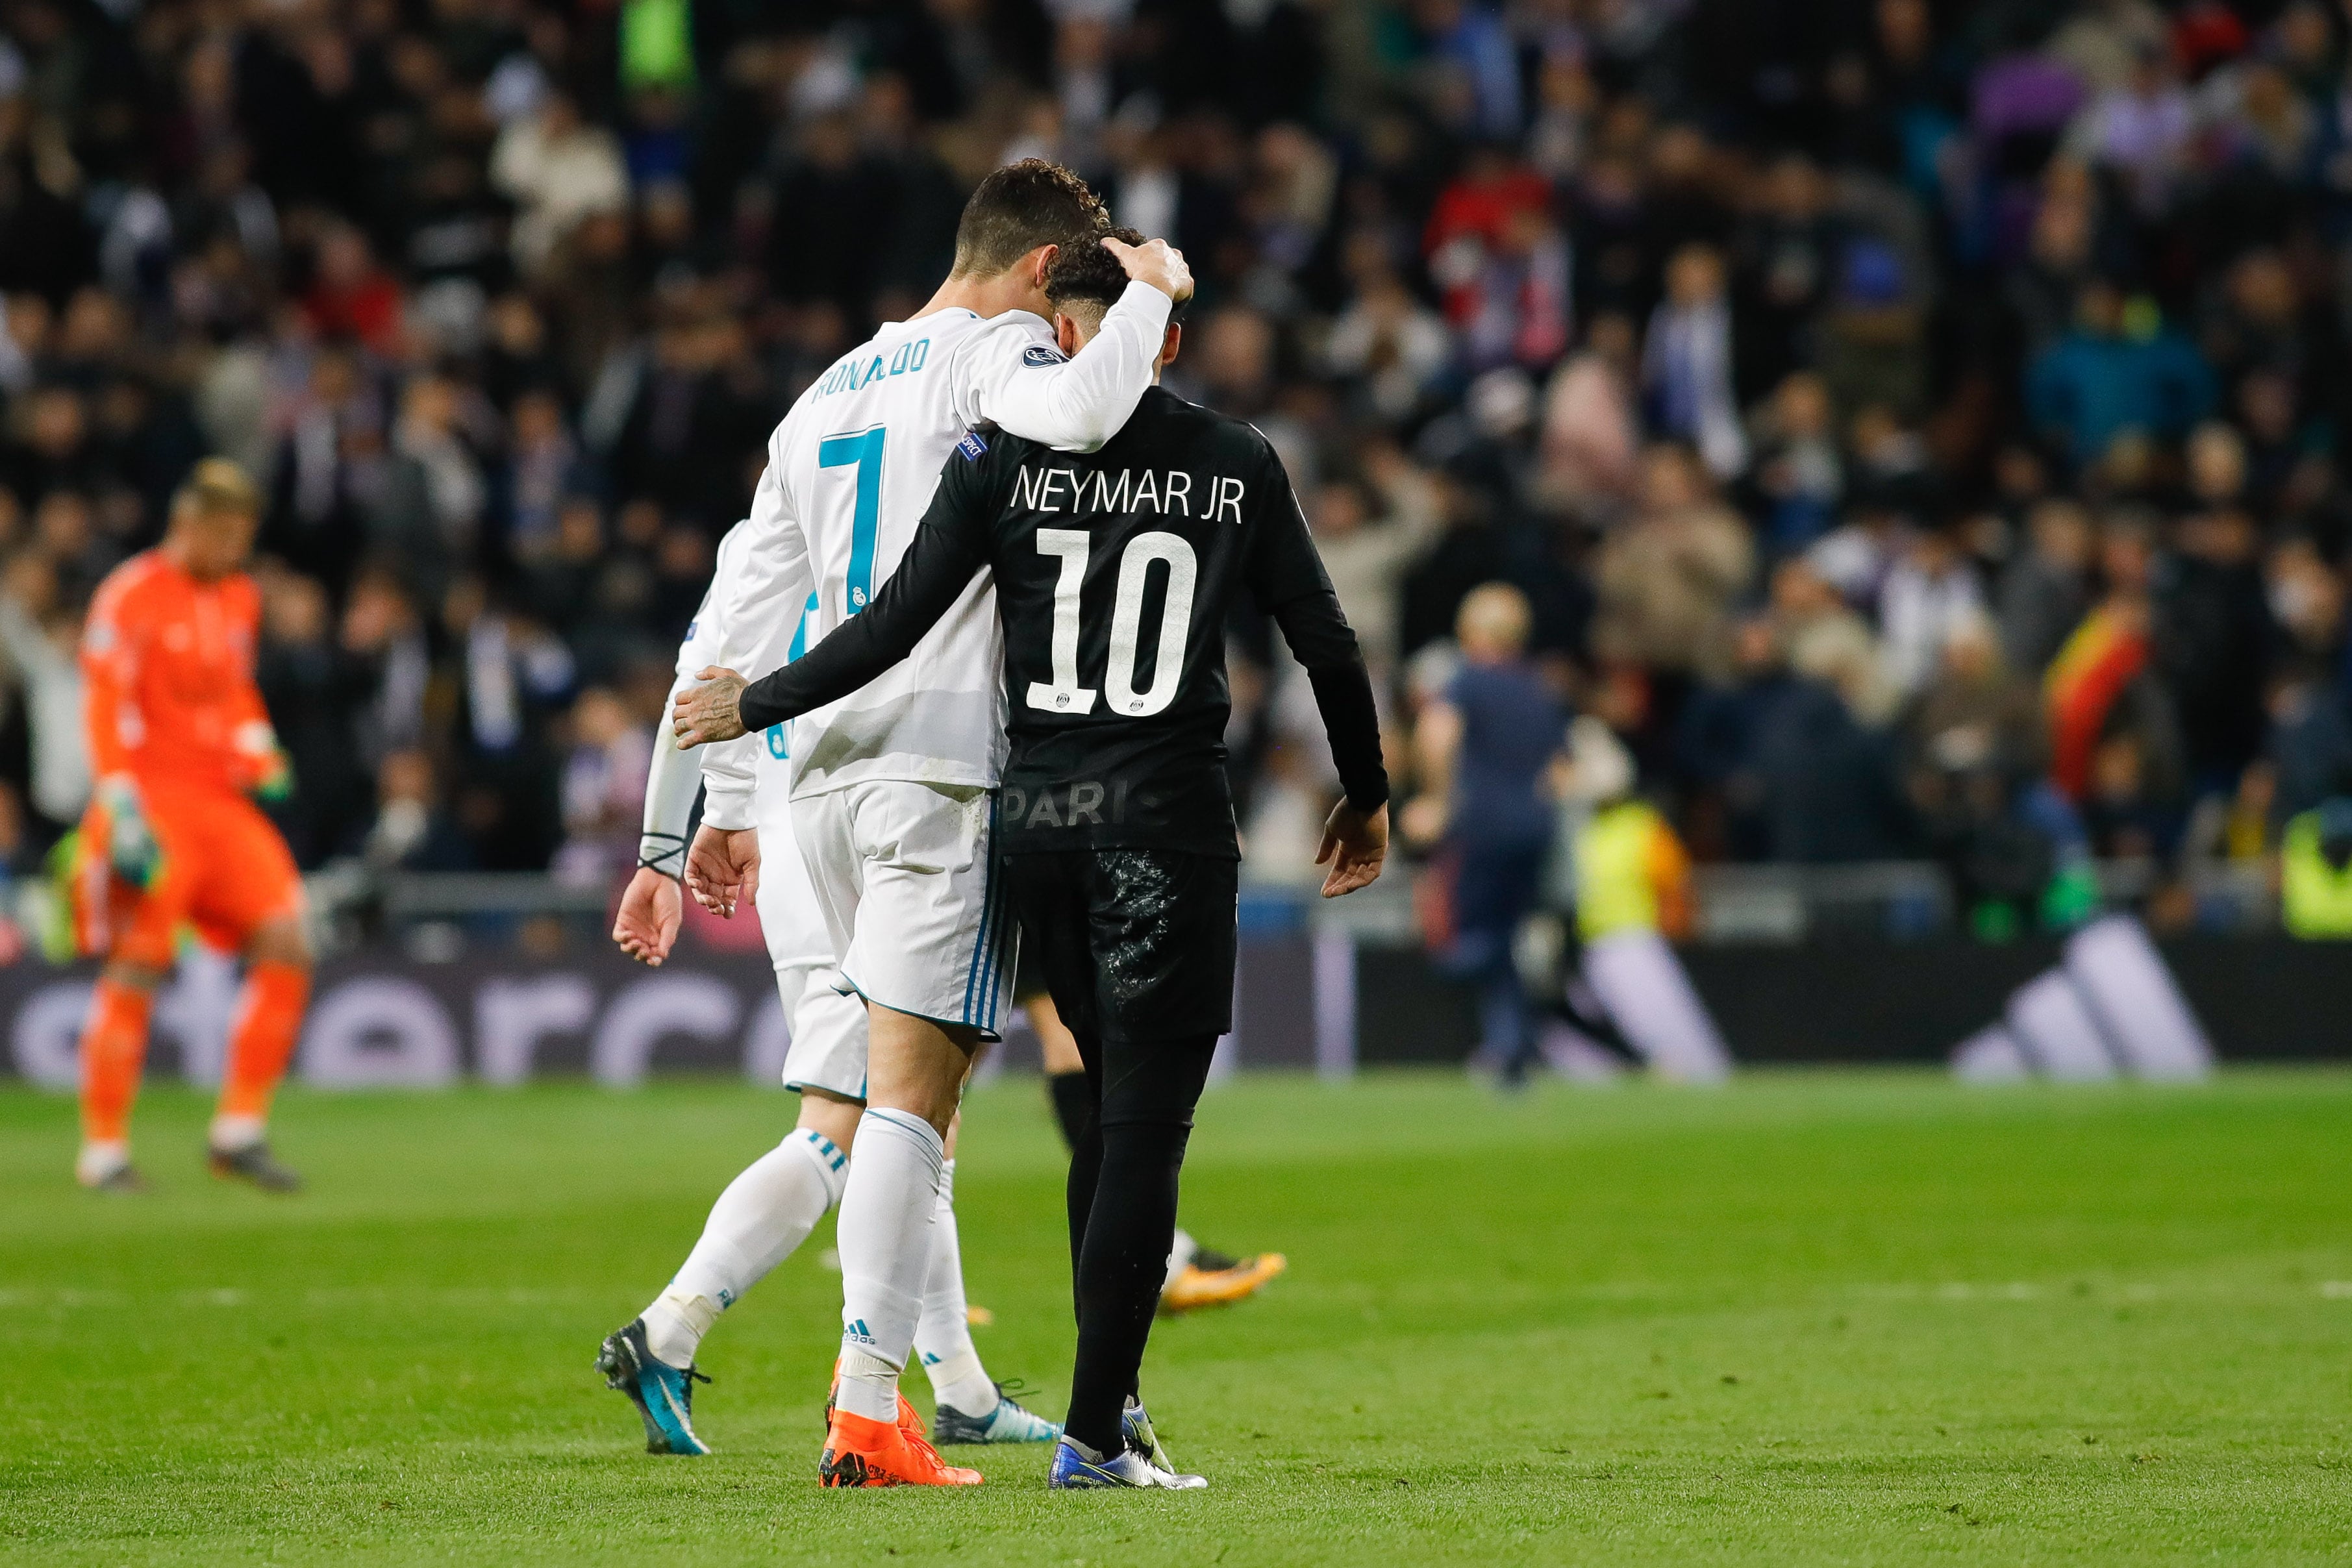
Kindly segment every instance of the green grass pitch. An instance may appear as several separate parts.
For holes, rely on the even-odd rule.
[[[1263,1078],[1212,1091],[1192,1146],[1184,1218],[1217,1245],[1287,1250],[1293,1269],[1258,1301],[1159,1328],[1145,1384],[1171,1448],[1215,1486],[1188,1497],[1045,1493],[1043,1450],[983,1452],[976,1492],[824,1493],[814,1472],[839,1300],[817,1239],[725,1319],[706,1345],[708,1461],[647,1458],[633,1414],[589,1369],[596,1342],[665,1280],[722,1183],[787,1125],[790,1097],[719,1082],[668,1083],[627,1096],[570,1084],[433,1096],[289,1094],[279,1144],[314,1185],[292,1201],[217,1186],[200,1172],[201,1101],[151,1092],[138,1130],[153,1195],[106,1200],[70,1188],[71,1106],[17,1089],[0,1093],[0,1561],[33,1563],[750,1563],[1111,1564],[2346,1563],[2352,1548],[2352,1075],[2240,1071],[2206,1088],[1967,1090],[1923,1074],[1757,1074],[1721,1092],[1549,1088],[1504,1103],[1448,1075],[1376,1074],[1347,1086]],[[1029,1380],[1057,1414],[1070,1352],[1058,1150],[1036,1085],[1009,1080],[973,1095],[958,1183],[971,1292],[998,1320],[977,1337],[995,1375]]]

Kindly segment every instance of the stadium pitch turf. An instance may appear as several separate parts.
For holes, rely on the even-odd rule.
[[[822,1232],[713,1333],[698,1403],[713,1459],[649,1458],[632,1412],[589,1369],[599,1336],[634,1312],[681,1256],[719,1186],[783,1130],[792,1101],[730,1083],[288,1098],[279,1144],[313,1186],[291,1201],[216,1185],[200,1168],[201,1101],[152,1092],[138,1128],[152,1195],[115,1200],[70,1188],[71,1105],[19,1089],[0,1092],[1,1560],[53,1563],[519,1562],[1168,1564],[1633,1563],[2345,1563],[2352,1533],[2352,1074],[2242,1071],[2209,1087],[1966,1090],[1927,1075],[1758,1074],[1722,1092],[1548,1088],[1506,1103],[1447,1075],[1373,1074],[1349,1086],[1258,1078],[1211,1092],[1187,1175],[1185,1219],[1216,1246],[1286,1250],[1292,1269],[1258,1301],[1160,1327],[1146,1386],[1172,1451],[1215,1483],[1202,1495],[1045,1494],[1044,1449],[980,1451],[989,1484],[972,1492],[824,1493],[814,1473],[839,1301]],[[1028,1380],[1058,1415],[1071,1353],[1058,1152],[1036,1085],[1007,1080],[973,1094],[957,1181],[972,1295],[996,1316],[976,1337],[994,1374]]]

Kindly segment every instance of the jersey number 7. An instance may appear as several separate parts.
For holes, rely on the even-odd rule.
[[[877,426],[864,432],[824,438],[818,446],[818,463],[820,469],[856,465],[851,551],[846,575],[845,614],[856,614],[871,600],[886,434],[884,427]]]
[[[1121,554],[1104,677],[1113,716],[1146,717],[1168,707],[1178,693],[1197,577],[1197,559],[1191,545],[1179,536],[1160,530],[1136,535]],[[1081,589],[1092,547],[1087,530],[1039,528],[1035,536],[1038,553],[1059,559],[1051,634],[1052,683],[1031,682],[1025,698],[1031,709],[1079,716],[1092,712],[1099,694],[1078,685]],[[1138,693],[1134,685],[1146,583],[1154,562],[1166,562],[1169,576],[1150,689]]]

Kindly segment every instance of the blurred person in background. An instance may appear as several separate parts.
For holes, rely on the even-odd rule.
[[[1906,698],[1918,693],[1933,676],[1947,650],[1954,631],[1965,622],[1973,628],[1983,613],[1981,592],[1976,574],[1953,529],[1928,528],[1915,531],[1882,585],[1877,610],[1887,677],[1898,696]]]
[[[569,718],[570,742],[560,785],[565,838],[551,867],[559,879],[579,886],[605,886],[633,866],[652,745],[652,724],[641,715],[633,714],[620,694],[602,686],[584,690],[574,702]]]
[[[5,582],[0,582],[0,643],[22,687],[30,735],[30,802],[43,828],[42,838],[52,841],[79,819],[91,795],[93,778],[83,709],[83,681],[79,650],[83,619],[76,604],[59,598],[55,572],[38,555],[24,554],[9,563]]]
[[[309,577],[280,569],[262,574],[261,636],[256,668],[257,681],[290,762],[295,786],[290,798],[274,811],[299,864],[312,868],[350,851],[364,820],[368,773],[360,758],[354,715],[367,698],[363,672],[333,641],[331,609],[324,587]]]
[[[1661,443],[1644,453],[1640,510],[1604,538],[1594,562],[1594,577],[1599,603],[1593,640],[1606,656],[1629,660],[1654,669],[1686,674],[1701,669],[1717,646],[1732,601],[1749,586],[1755,569],[1754,547],[1745,523],[1717,498],[1713,479],[1689,446]]]
[[[1506,584],[1489,583],[1465,598],[1456,624],[1460,667],[1418,715],[1413,747],[1420,791],[1403,811],[1408,840],[1442,850],[1439,873],[1445,885],[1440,966],[1477,988],[1481,1028],[1478,1061],[1507,1087],[1519,1087],[1538,1057],[1535,1020],[1517,966],[1515,945],[1520,925],[1534,908],[1556,827],[1555,786],[1571,716],[1525,655],[1531,617],[1525,595]]]
[[[377,771],[377,812],[363,839],[363,862],[376,871],[451,872],[474,869],[472,852],[454,820],[441,809],[432,761],[420,750],[398,750],[385,756]]]
[[[253,797],[283,798],[291,779],[253,677],[259,594],[242,569],[257,528],[261,497],[248,477],[225,459],[201,463],[175,497],[164,542],[110,576],[93,604],[83,653],[90,751],[100,783],[81,827],[75,874],[77,924],[84,951],[105,959],[81,1040],[83,1139],[75,1175],[86,1187],[131,1191],[142,1185],[130,1156],[129,1117],[144,1058],[156,988],[173,968],[181,924],[192,921],[208,943],[240,955],[247,964],[220,1095],[207,1139],[213,1173],[282,1192],[299,1187],[299,1177],[270,1156],[266,1139],[269,1103],[291,1057],[308,996],[311,964],[300,879],[283,839],[254,805]]]
[[[1717,480],[1728,482],[1747,467],[1748,451],[1734,384],[1733,322],[1723,258],[1712,246],[1696,244],[1679,249],[1667,264],[1664,298],[1651,319],[1646,336],[1642,378],[1654,431],[1690,444]]]
[[[2338,15],[2307,0],[2246,13],[2065,0],[2013,26],[1915,0],[1883,0],[1842,40],[1785,28],[1758,72],[1727,68],[1723,9],[1662,4],[1230,5],[1173,27],[1165,6],[985,5],[853,6],[849,33],[790,6],[752,25],[635,6],[618,35],[547,5],[404,16],[345,0],[288,16],[149,5],[31,8],[0,105],[14,176],[0,193],[0,557],[38,557],[55,580],[53,638],[121,557],[154,542],[171,491],[201,449],[238,457],[268,491],[262,547],[322,590],[362,688],[362,772],[404,747],[464,758],[473,740],[457,686],[447,590],[479,576],[570,650],[580,683],[608,684],[676,638],[684,576],[746,497],[761,436],[794,395],[944,265],[961,194],[1024,137],[1064,143],[1119,210],[1196,256],[1203,291],[1189,394],[1263,424],[1313,507],[1326,481],[1378,492],[1347,548],[1339,491],[1328,538],[1374,564],[1350,601],[1384,591],[1404,470],[1444,519],[1389,605],[1400,657],[1444,636],[1472,587],[1501,579],[1531,596],[1538,657],[1595,665],[1650,695],[1635,747],[1677,831],[1714,854],[1722,781],[1666,741],[1692,680],[1745,691],[1810,677],[1729,667],[1748,591],[1638,528],[1648,447],[1686,442],[1766,563],[1803,552],[1892,653],[1889,688],[1933,685],[1937,639],[1890,602],[1925,521],[2000,515],[2016,536],[2005,552],[1969,539],[2013,671],[2038,679],[2092,608],[2091,517],[2126,501],[2162,508],[2147,668],[2187,755],[2188,793],[2235,801],[2273,747],[2261,731],[2281,664],[2311,663],[2338,705],[2352,496],[2333,434],[2352,404],[2352,348],[2336,296],[2352,248]],[[1845,629],[1811,633],[1799,664],[1835,672],[1861,731],[1885,719]],[[1483,371],[1542,387],[1530,421],[1499,434],[1467,407]],[[34,744],[0,746],[0,773],[41,821],[62,797]],[[503,800],[458,765],[446,806],[492,834]],[[275,670],[270,700],[318,706],[313,649]],[[1647,607],[1698,601],[1700,634],[1650,642]],[[1237,795],[1286,754],[1235,749]],[[499,853],[537,870],[559,841],[544,831]],[[409,606],[388,632],[386,570]]]
[[[2282,922],[2290,935],[2301,940],[2352,941],[2352,788],[2340,789],[2317,805],[2289,819],[2281,847]]]
[[[2038,502],[2028,512],[2023,543],[2000,573],[1996,592],[2004,652],[2012,668],[2030,675],[2041,674],[2090,608],[2091,575],[2096,538],[2088,509],[2072,499],[2052,498]]]
[[[2061,870],[2060,852],[2080,840],[2077,832],[2053,842],[2044,800],[2049,748],[2047,729],[2034,683],[2006,664],[1995,624],[1980,611],[1958,618],[1947,633],[1936,674],[1904,716],[1904,781],[1928,850],[1948,867],[1958,905],[1979,935],[2006,935],[2032,924]]]

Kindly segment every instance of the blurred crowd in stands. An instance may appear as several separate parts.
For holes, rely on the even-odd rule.
[[[1567,704],[1610,727],[1696,859],[1824,862],[1940,855],[1974,891],[2024,901],[2083,855],[2259,857],[2352,766],[2345,622],[2352,489],[2340,439],[2352,392],[2352,24],[2323,0],[0,0],[0,636],[10,687],[0,738],[0,842],[26,865],[78,815],[89,784],[77,714],[76,637],[91,585],[159,533],[164,498],[195,456],[226,452],[268,481],[262,681],[299,782],[284,821],[302,861],[614,877],[631,862],[645,762],[676,645],[781,413],[873,323],[917,309],[948,267],[961,194],[992,166],[1035,153],[1077,167],[1128,223],[1181,246],[1201,283],[1175,389],[1258,423],[1281,451],[1403,742],[1418,698],[1448,680],[1456,607],[1480,583],[1516,584],[1531,608],[1531,654]],[[1234,761],[1255,876],[1297,877],[1332,788],[1308,695],[1259,625],[1234,629]]]

